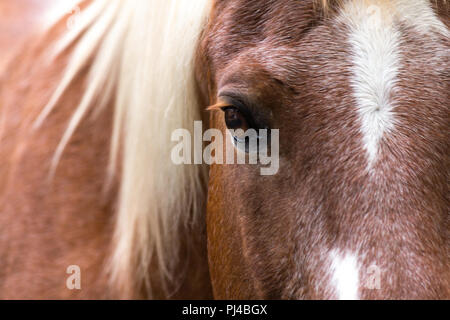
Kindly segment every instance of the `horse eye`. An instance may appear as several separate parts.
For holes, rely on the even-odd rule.
[[[232,130],[243,129],[241,130],[246,131],[251,128],[250,127],[249,122],[244,115],[240,112],[238,108],[234,107],[225,107],[227,108],[223,108],[223,110],[225,114],[225,122],[228,129]]]

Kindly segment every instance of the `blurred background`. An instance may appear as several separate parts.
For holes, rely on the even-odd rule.
[[[0,69],[3,68],[8,60],[15,51],[32,33],[37,32],[47,26],[64,13],[69,13],[72,7],[81,0],[0,0],[0,13],[2,18],[0,20],[0,44],[3,44],[0,48]]]

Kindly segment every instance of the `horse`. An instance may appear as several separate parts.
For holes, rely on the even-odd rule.
[[[0,298],[7,299],[450,299],[450,223],[448,190],[450,166],[449,95],[450,24],[449,5],[445,0],[156,0],[82,0],[58,14],[42,28],[19,26],[14,36],[24,44],[10,47],[8,63],[0,63]],[[279,143],[268,148],[272,155],[278,146],[279,169],[273,175],[261,175],[262,163],[211,163],[177,164],[170,160],[174,145],[172,133],[181,128],[194,133],[195,122],[238,141],[232,130],[263,129],[279,131]],[[249,158],[253,150],[234,144],[230,152]],[[28,7],[30,17],[43,16],[42,11]],[[13,38],[0,38],[3,48],[8,47]],[[16,10],[17,21],[25,13]]]

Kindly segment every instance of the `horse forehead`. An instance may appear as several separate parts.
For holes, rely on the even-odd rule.
[[[398,55],[397,63],[401,64],[405,54],[402,50],[407,44],[407,50],[416,49],[422,54],[412,57],[418,61],[422,58],[434,62],[426,68],[446,70],[445,62],[440,57],[447,57],[448,48],[442,40],[450,36],[448,28],[437,16],[430,2],[426,0],[395,0],[389,1],[373,0],[361,1],[349,0],[339,2],[340,6],[325,19],[318,9],[317,1],[252,1],[230,0],[220,2],[213,19],[215,26],[208,35],[209,41],[208,51],[212,58],[213,66],[219,77],[215,80],[220,82],[220,78],[227,78],[225,73],[254,74],[262,70],[295,88],[298,81],[312,75],[317,79],[343,78],[337,73],[328,71],[334,70],[339,72],[360,66],[352,62],[352,56],[360,50],[372,50],[375,57],[378,51],[376,41],[369,42],[369,37],[377,41],[380,29],[386,29],[383,35],[386,39],[396,35],[395,44]],[[355,48],[352,38],[358,32],[360,40],[367,40],[365,47]]]
[[[394,23],[403,27],[408,27],[415,31],[418,36],[437,34],[449,38],[450,33],[444,22],[438,18],[431,0],[367,0],[325,1],[329,3],[339,4],[335,11],[327,13],[319,4],[318,0],[294,1],[287,0],[271,1],[239,0],[228,0],[226,1],[216,1],[213,21],[216,25],[214,36],[216,50],[224,51],[225,56],[231,50],[236,53],[242,49],[257,46],[265,50],[269,47],[282,49],[283,46],[291,47],[302,43],[303,38],[317,27],[334,28],[338,25],[344,25],[351,28],[361,23],[361,19],[368,19],[376,24],[381,20],[384,27]],[[333,38],[326,32],[314,33],[317,41],[327,41],[332,43]],[[342,32],[349,32],[348,28],[332,32],[335,38]],[[322,18],[326,15],[327,19]]]
[[[208,36],[211,41],[211,46],[210,51],[214,55],[231,56],[249,48],[257,46],[262,47],[264,42],[268,45],[275,45],[274,40],[280,45],[288,45],[296,42],[301,35],[302,31],[307,27],[312,20],[318,18],[313,16],[313,1],[288,1],[284,0],[278,1],[233,0],[229,1],[216,1],[212,15],[212,21]]]

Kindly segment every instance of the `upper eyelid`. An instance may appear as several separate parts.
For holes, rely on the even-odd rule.
[[[229,100],[233,101],[231,102],[236,102],[241,105],[245,105],[245,104],[242,98],[237,94],[226,92],[224,92],[219,95],[219,100],[226,102],[230,102]]]
[[[248,101],[246,101],[239,95],[231,93],[224,92],[219,95],[219,99],[225,102],[224,108],[228,106],[226,104],[230,103],[228,107],[236,107],[247,116],[253,116],[254,110],[252,110],[251,105]]]

